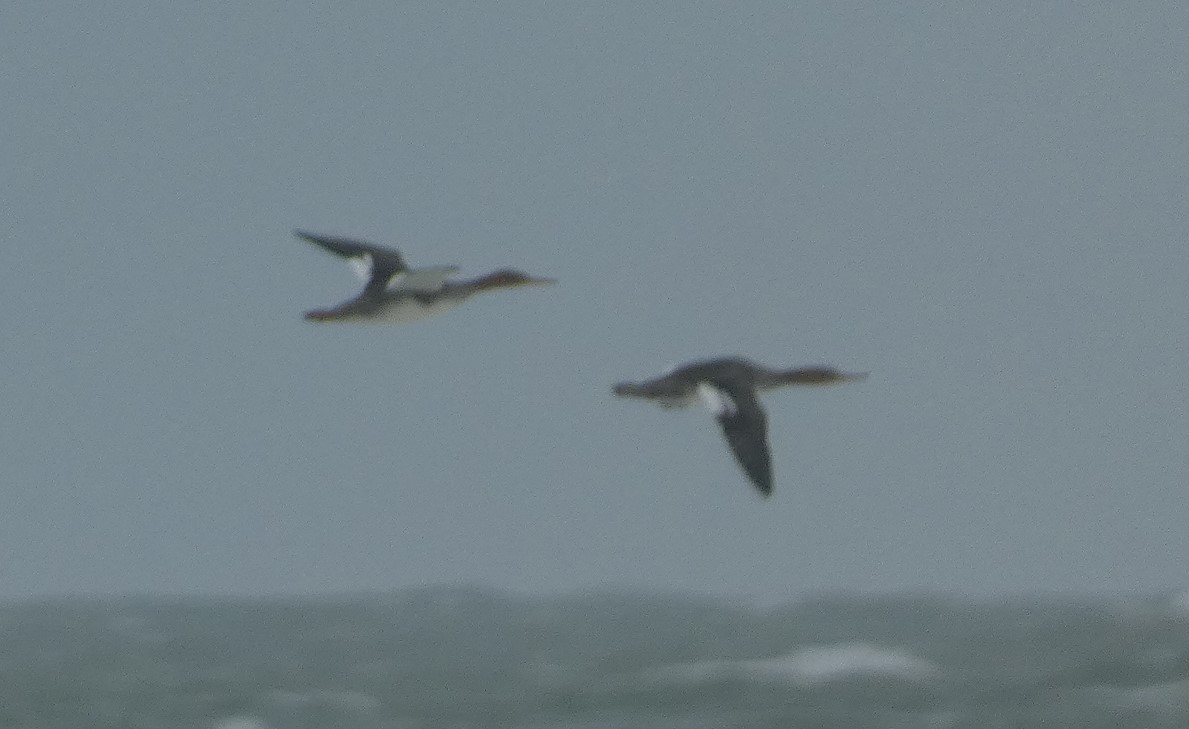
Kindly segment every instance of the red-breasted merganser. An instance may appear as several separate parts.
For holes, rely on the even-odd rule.
[[[366,282],[363,291],[357,296],[332,308],[312,310],[305,313],[305,319],[320,321],[406,322],[432,316],[457,306],[476,293],[509,287],[552,284],[555,280],[534,277],[516,270],[504,269],[470,280],[448,280],[448,276],[458,271],[458,266],[438,266],[421,269],[408,269],[399,251],[354,239],[318,235],[296,229],[295,235],[345,259]]]
[[[650,399],[664,407],[684,407],[700,399],[715,415],[736,460],[761,494],[766,497],[772,493],[772,468],[767,436],[767,417],[757,398],[757,392],[789,385],[821,385],[861,380],[867,377],[866,373],[849,374],[831,367],[819,366],[780,370],[770,369],[742,358],[724,357],[682,365],[657,378],[638,383],[620,383],[614,387],[615,395]]]

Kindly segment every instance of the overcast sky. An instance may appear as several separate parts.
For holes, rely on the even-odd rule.
[[[0,216],[0,597],[130,593],[316,593],[463,582],[537,593],[629,584],[773,601],[824,590],[1131,591],[1184,587],[1189,580],[1189,219],[1189,10],[1177,3],[901,3],[673,2],[645,3],[15,3],[0,12]],[[734,464],[711,415],[613,398],[611,384],[719,354],[741,354],[774,366],[825,363],[873,374],[861,384],[766,393],[777,490],[763,501]],[[294,227],[391,243],[414,265],[457,264],[470,276],[508,265],[560,280],[556,287],[493,293],[433,320],[387,327],[310,324],[300,313],[353,296],[358,283],[341,261],[290,235]]]

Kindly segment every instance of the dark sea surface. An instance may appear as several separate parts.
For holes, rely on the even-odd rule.
[[[84,599],[13,603],[0,607],[0,727],[7,729],[195,729],[402,728],[502,727],[589,729],[667,728],[940,729],[1043,727],[1189,729],[1189,595],[1118,597],[1017,597],[999,600],[906,595],[818,597],[764,609],[695,597],[609,591],[562,597],[529,597],[470,588],[427,588],[380,595],[273,599]]]

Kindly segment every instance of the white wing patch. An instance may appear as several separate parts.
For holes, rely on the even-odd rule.
[[[370,254],[364,253],[364,254],[348,258],[347,262],[356,276],[366,282],[370,279],[373,266],[373,259]]]
[[[717,416],[730,416],[738,412],[738,407],[733,397],[727,392],[707,382],[700,382],[697,386],[697,393],[708,409]]]
[[[387,285],[387,290],[397,290],[432,293],[440,290],[448,277],[459,270],[459,266],[437,266],[420,269],[410,269],[402,272],[392,277]]]

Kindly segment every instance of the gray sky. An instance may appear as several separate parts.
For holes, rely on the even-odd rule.
[[[5,223],[0,256],[0,480],[0,598],[65,593],[277,593],[375,589],[463,580],[530,592],[637,583],[770,601],[821,590],[1148,590],[1185,585],[1189,541],[1189,295],[1189,112],[1189,10],[1175,3],[1087,3],[1037,11],[1034,3],[789,3],[388,3],[17,3],[0,12],[0,185]],[[824,363],[873,372],[864,384],[767,394],[777,492],[764,502],[736,468],[710,415],[614,399],[609,386],[691,359],[732,352],[773,365]],[[561,280],[557,287],[493,294],[433,320],[385,328],[308,324],[300,313],[350,297],[358,284],[342,263],[289,234],[295,226],[397,245],[413,265],[458,264],[470,275],[508,264]]]

